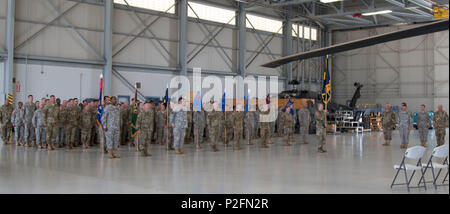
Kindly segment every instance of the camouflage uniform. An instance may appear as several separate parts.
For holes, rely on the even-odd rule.
[[[60,108],[56,104],[48,103],[43,110],[43,116],[44,120],[43,120],[46,127],[46,133],[47,141],[46,139],[47,144],[53,147],[56,142],[56,135],[58,131],[58,123],[61,118],[60,112]]]
[[[234,133],[234,137],[235,145],[239,147],[240,145],[240,141],[242,140],[243,136],[243,126],[245,114],[241,111],[234,111],[236,112],[232,112],[231,119],[232,117],[232,125]]]
[[[60,118],[58,124],[58,131],[56,134],[56,143],[61,147],[65,144],[67,139],[66,136],[66,131],[65,127],[67,122],[66,122],[68,118],[67,112],[69,107],[65,106],[60,110]]]
[[[249,141],[250,140],[254,139],[256,135],[255,134],[255,112],[250,111],[246,113],[244,122],[245,128],[244,134],[248,140],[249,135],[250,137]]]
[[[386,143],[390,143],[390,142],[392,139],[392,131],[397,121],[397,117],[395,113],[393,111],[389,110],[390,111],[384,111],[382,115],[382,123],[384,139],[385,139]]]
[[[197,143],[203,143],[203,139],[204,131],[206,123],[205,113],[202,109],[201,111],[193,113],[194,133],[194,142]]]
[[[19,146],[23,141],[24,143],[24,126],[23,119],[24,121],[25,112],[23,108],[17,108],[12,112],[11,119],[11,123],[13,124],[15,133],[15,138],[17,144],[18,142]]]
[[[300,126],[300,138],[301,142],[306,142],[306,138],[309,133],[310,119],[310,111],[306,108],[301,108],[298,112],[298,118]]]
[[[90,140],[91,142],[92,137],[91,137],[94,124],[94,119],[92,116],[92,112],[89,108],[89,110],[83,110],[81,113],[81,124],[82,122],[81,129],[81,141],[84,147],[90,146],[89,145]]]
[[[427,142],[428,134],[429,133],[429,129],[431,126],[431,120],[429,115],[428,112],[419,112],[418,115],[417,120],[417,124],[420,140],[420,141],[424,146]]]
[[[12,123],[11,122],[11,116],[14,109],[13,108],[11,104],[6,104],[8,105],[3,105],[0,109],[0,130],[1,138],[4,144],[9,143],[11,136]]]
[[[24,106],[25,115],[24,134],[25,141],[27,144],[31,144],[35,139],[34,132],[35,132],[34,128],[32,124],[32,120],[34,113],[36,109],[36,105],[33,103],[29,103],[27,102]]]
[[[437,143],[438,146],[444,145],[445,143],[446,127],[448,127],[449,122],[449,118],[448,114],[444,111],[437,111],[434,113],[433,122],[433,126],[434,126]]]
[[[106,146],[108,151],[115,150],[118,148],[120,137],[121,118],[120,113],[120,108],[116,105],[115,105],[110,104],[105,107],[104,112],[102,118],[102,124],[105,129],[108,129],[105,132]]]
[[[152,135],[154,130],[155,114],[154,109],[149,109],[151,110],[145,111],[146,110],[141,111],[137,118],[136,125],[137,130],[139,130],[139,143],[138,147],[140,151],[144,150],[146,151],[148,147],[148,146],[152,141]]]
[[[282,111],[278,111],[277,120],[276,118],[277,134],[279,136],[283,136],[283,132],[282,117],[282,113],[283,113]]]
[[[183,145],[186,132],[187,124],[187,112],[183,110],[178,110],[180,111],[173,111],[170,115],[170,123],[176,127],[173,129],[174,141],[174,148],[178,150],[182,148]]]
[[[401,141],[401,142],[403,145],[407,145],[409,142],[409,129],[413,127],[413,120],[412,115],[410,112],[406,111],[400,111],[398,117],[399,130]]]
[[[259,125],[261,141],[261,146],[263,147],[267,147],[267,143],[269,143],[270,137],[270,122],[263,122],[258,120],[260,119],[256,119],[259,121]],[[265,112],[262,111],[257,114],[258,115],[257,118],[259,118],[259,115],[269,115],[270,112],[269,111],[265,111]]]
[[[165,111],[158,111],[157,114],[156,118],[157,118],[158,136],[158,142],[163,146],[165,142],[167,145],[172,145],[172,138],[173,128],[169,125],[166,129],[167,123],[167,109],[163,110]],[[169,114],[171,114],[171,112],[173,111],[169,110]],[[166,142],[167,140],[167,138],[169,142]]]
[[[231,141],[231,140],[233,136],[233,116],[232,116],[234,112],[232,111],[227,111],[224,115],[223,119],[224,127],[225,128],[223,133],[224,137],[224,142],[227,146],[228,144],[228,142]],[[226,143],[225,140],[225,133],[226,135]]]
[[[281,119],[281,123],[284,129],[284,134],[287,135],[288,139],[288,143],[289,142],[291,138],[294,131],[294,118],[292,114],[286,110],[286,111],[282,113]]]
[[[98,130],[99,124],[98,126],[97,119],[97,106],[93,107],[92,107],[89,111],[92,118],[93,124],[91,128],[91,137],[89,141],[91,144],[89,145],[96,144],[97,144],[99,139],[101,139],[97,136],[99,135]]]
[[[254,134],[254,138],[258,138],[261,136],[258,136],[258,131],[260,128],[260,124],[259,119],[260,111],[255,111],[254,113],[255,115],[254,120],[254,124],[255,124],[253,132]]]
[[[127,107],[121,110],[122,123],[121,132],[121,144],[124,145],[128,142],[130,141],[131,137],[131,125],[130,127],[132,116],[132,110],[130,106]]]
[[[78,106],[73,106],[69,108],[68,108],[66,114],[67,119],[66,120],[66,124],[65,128],[67,144],[70,146],[75,146],[75,140],[77,132],[77,128],[79,127],[80,118],[80,114]]]
[[[212,146],[215,146],[217,141],[219,140],[220,131],[219,129],[220,125],[220,121],[222,120],[223,115],[221,111],[217,111],[213,110],[214,111],[208,112],[207,117],[207,126],[209,134],[209,139]]]
[[[36,145],[43,146],[45,146],[44,145],[46,141],[46,136],[43,118],[43,113],[42,109],[37,109],[34,113],[33,117],[32,118],[32,124],[34,128],[35,126]]]
[[[315,116],[316,126],[316,134],[318,137],[318,141],[319,148],[323,147],[325,145],[326,141],[326,126],[325,122],[326,114],[324,111],[317,111],[314,116]]]

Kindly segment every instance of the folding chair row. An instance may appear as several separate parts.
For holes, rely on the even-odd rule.
[[[443,169],[447,168],[447,174],[444,178],[443,184],[446,180],[449,174],[448,169],[448,157],[449,149],[448,145],[443,145],[434,149],[431,157],[427,164],[422,164],[422,159],[425,152],[426,148],[421,146],[417,146],[407,149],[400,165],[394,165],[394,167],[397,171],[393,181],[392,180],[391,188],[395,185],[406,185],[409,193],[410,189],[415,187],[410,187],[410,183],[416,172],[420,170],[421,174],[421,178],[418,184],[417,188],[422,187],[420,186],[423,182],[423,187],[427,190],[426,183],[431,183],[425,181],[425,174],[427,169],[430,168],[433,174],[433,183],[436,189],[438,185],[436,184],[437,180]],[[404,171],[405,177],[405,183],[399,184],[394,184],[397,178],[400,171]],[[445,158],[444,163],[440,164],[436,162],[433,162],[433,158]],[[416,165],[408,164],[406,163],[406,159],[410,159],[417,160]],[[408,180],[407,171],[413,171],[411,176]],[[434,170],[439,169],[438,175],[436,177]]]

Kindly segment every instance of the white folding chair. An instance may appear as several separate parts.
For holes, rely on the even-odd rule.
[[[443,145],[438,147],[434,148],[431,156],[427,164],[422,164],[422,166],[425,170],[424,171],[424,175],[428,168],[430,168],[431,169],[433,177],[433,184],[436,190],[438,185],[436,184],[437,180],[443,169],[447,169],[447,173],[442,182],[443,185],[447,177],[448,177],[449,171],[448,157],[449,153],[449,145]],[[433,158],[445,158],[442,164],[435,162],[433,162]],[[420,180],[418,185],[420,185],[423,179],[424,184],[427,183],[423,178],[424,177],[422,174],[422,178]],[[435,169],[439,169],[437,176],[435,176]]]
[[[422,166],[421,158],[422,158],[426,150],[427,149],[421,146],[416,146],[407,149],[400,165],[394,165],[394,169],[397,169],[397,171],[393,181],[392,180],[391,188],[395,185],[406,185],[409,193],[410,189],[415,187],[410,187],[409,185],[416,171],[420,170],[422,174],[422,178],[424,173]],[[400,171],[404,171],[405,177],[405,181],[406,183],[399,184],[395,184],[396,179]],[[418,160],[416,165],[407,164],[405,159],[409,159]],[[409,179],[408,180],[407,171],[413,171],[413,173]],[[426,191],[426,186],[424,183],[424,187]]]

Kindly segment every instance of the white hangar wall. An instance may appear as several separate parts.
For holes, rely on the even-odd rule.
[[[411,111],[419,111],[420,104],[425,104],[428,110],[436,110],[438,104],[442,104],[447,112],[449,108],[449,30],[386,43],[333,55],[332,72],[332,84],[333,97],[337,102],[344,104],[351,98],[355,90],[354,83],[359,82],[365,85],[361,91],[361,97],[358,104],[383,104],[388,102],[394,105],[399,105],[403,102],[407,103]],[[407,28],[412,26],[390,26],[359,30],[333,32],[333,44],[334,44]]]

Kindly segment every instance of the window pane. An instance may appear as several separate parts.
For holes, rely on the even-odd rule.
[[[298,37],[298,31],[297,33],[298,28],[297,30],[298,25],[294,24],[292,24],[292,36],[294,37]]]
[[[247,28],[252,28],[252,26],[256,29],[260,30],[265,31],[282,34],[282,22],[280,21],[268,18],[247,14],[247,19],[248,19],[246,24]]]
[[[127,0],[127,1],[130,6],[143,8],[158,11],[165,11],[170,8],[171,9],[166,12],[174,14],[175,12],[175,6],[171,6],[175,4],[175,0]],[[123,0],[114,0],[114,3],[122,4],[126,5],[126,2]]]
[[[304,38],[306,39],[310,39],[310,28],[305,26],[304,29]]]
[[[311,40],[315,40],[313,41],[317,40],[317,29],[313,28],[311,30]]]
[[[190,17],[197,18],[197,16],[201,19],[208,20],[221,23],[227,23],[235,26],[235,22],[233,17],[235,16],[235,11],[216,7],[198,3],[193,2],[189,2],[190,8],[188,5],[188,16]]]

